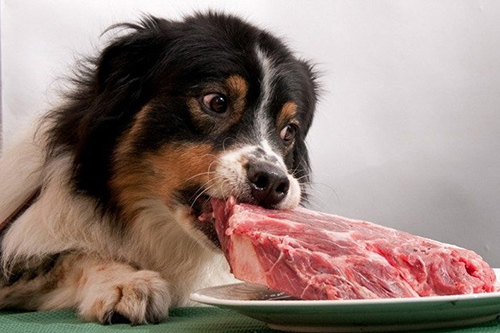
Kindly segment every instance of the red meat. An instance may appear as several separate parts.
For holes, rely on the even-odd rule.
[[[420,237],[371,223],[312,211],[302,208],[287,211],[266,209],[246,204],[236,204],[230,199],[228,202],[213,201],[215,225],[221,245],[235,277],[244,281],[266,285],[271,289],[280,290],[298,298],[314,300],[387,298],[479,293],[497,291],[495,272],[481,257],[472,251]]]

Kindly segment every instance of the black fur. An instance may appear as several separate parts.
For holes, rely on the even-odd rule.
[[[54,125],[50,133],[50,157],[69,152],[74,156],[72,184],[76,192],[95,197],[103,208],[113,204],[108,183],[112,174],[116,146],[119,139],[130,126],[136,113],[147,104],[154,106],[146,121],[147,130],[140,134],[140,140],[134,143],[133,151],[138,157],[146,152],[156,151],[166,143],[174,141],[202,142],[209,141],[221,149],[243,140],[251,140],[255,108],[262,93],[260,89],[263,73],[255,52],[256,45],[269,54],[279,71],[279,79],[274,87],[270,112],[275,118],[283,103],[291,99],[299,105],[301,126],[294,149],[285,159],[289,168],[303,182],[308,181],[309,161],[304,139],[311,124],[316,100],[316,86],[311,66],[295,58],[284,44],[266,32],[258,29],[233,16],[210,13],[194,15],[182,21],[170,21],[149,16],[144,18],[140,24],[123,24],[114,26],[109,30],[127,32],[122,37],[117,37],[107,46],[99,57],[88,61],[74,80],[75,87],[68,95],[68,102],[63,107],[52,112],[49,116]],[[234,74],[242,76],[249,84],[245,115],[242,120],[217,137],[197,127],[191,118],[186,105],[187,98],[201,93],[207,84],[221,81]],[[279,133],[276,133],[275,144],[280,146]]]

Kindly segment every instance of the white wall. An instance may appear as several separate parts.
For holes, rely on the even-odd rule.
[[[98,36],[110,24],[139,17],[141,12],[176,18],[195,9],[220,8],[239,14],[283,36],[300,55],[316,62],[322,73],[323,96],[309,139],[315,182],[312,192],[312,207],[325,211],[368,220],[473,249],[482,255],[495,267],[500,266],[500,1],[431,0],[409,1],[330,1],[269,0],[239,1],[196,1],[2,0],[2,38],[3,128],[7,145],[18,130],[23,115],[39,112],[57,103],[56,90],[67,70],[79,54],[87,54],[103,43]]]

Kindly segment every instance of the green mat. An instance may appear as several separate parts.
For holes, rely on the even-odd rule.
[[[233,311],[210,307],[193,307],[189,308],[178,308],[172,309],[170,318],[163,323],[156,325],[147,325],[131,326],[127,324],[105,325],[83,322],[77,318],[74,312],[70,311],[38,312],[0,312],[0,333],[16,332],[23,333],[69,333],[74,332],[91,333],[150,332],[174,333],[179,332],[192,333],[250,333],[279,332],[267,328],[265,324],[237,313]],[[437,333],[451,332],[456,333],[500,333],[500,321],[494,321],[468,328],[443,329],[431,331]]]

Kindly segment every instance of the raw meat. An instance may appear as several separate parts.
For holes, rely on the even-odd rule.
[[[472,251],[406,233],[367,222],[312,211],[302,208],[288,211],[270,210],[246,204],[236,204],[234,200],[212,202],[215,219],[215,225],[221,245],[235,277],[245,281],[264,285],[302,299],[318,300],[386,298],[478,293],[497,291],[497,284],[494,271],[481,257]]]

